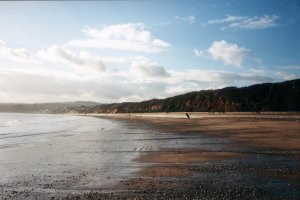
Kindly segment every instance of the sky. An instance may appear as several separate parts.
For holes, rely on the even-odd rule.
[[[78,101],[93,101],[104,103],[147,100],[154,98],[164,98],[193,91],[221,88],[231,86],[241,87],[266,82],[277,82],[300,78],[300,0],[230,0],[226,1],[212,0],[163,0],[133,0],[131,1],[50,1],[0,2],[0,102],[27,103]]]

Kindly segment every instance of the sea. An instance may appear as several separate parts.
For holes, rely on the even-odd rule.
[[[90,118],[81,116],[61,115],[39,114],[8,113],[0,113],[0,148],[4,148],[22,146],[30,145],[41,142],[61,137],[65,137],[85,133],[89,133],[102,131],[105,129],[112,128],[113,124],[107,120],[101,120],[94,118]]]

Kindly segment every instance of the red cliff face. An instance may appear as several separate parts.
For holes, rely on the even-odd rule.
[[[161,107],[160,105],[154,105],[150,107],[149,110],[152,111],[158,111],[162,108]],[[147,110],[148,110],[148,109],[147,108]]]

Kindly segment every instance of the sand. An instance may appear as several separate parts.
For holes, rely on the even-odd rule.
[[[300,123],[298,117],[294,115],[291,119],[287,115],[274,117],[261,117],[254,115],[240,117],[236,114],[228,117],[211,116],[207,117],[193,119],[146,116],[113,116],[113,118],[124,121],[128,123],[140,123],[158,130],[171,133],[190,134],[204,133],[213,137],[224,138],[231,141],[228,145],[236,149],[241,149],[246,148],[249,150],[235,151],[204,151],[200,149],[164,149],[162,146],[162,151],[158,152],[151,152],[140,156],[136,161],[149,164],[151,165],[139,172],[139,178],[133,178],[125,181],[121,184],[125,189],[153,191],[170,189],[177,190],[185,189],[194,194],[195,186],[204,183],[209,186],[208,181],[202,180],[198,181],[192,178],[196,174],[203,173],[207,173],[207,169],[202,166],[196,166],[203,164],[210,166],[209,173],[233,173],[242,174],[251,176],[270,179],[281,180],[299,189],[293,190],[292,198],[298,197],[299,193],[300,167]],[[262,167],[252,167],[251,159],[247,159],[254,156],[262,157],[260,162],[266,162],[266,164],[258,164]],[[274,157],[283,157],[282,168],[276,165],[272,166]],[[248,163],[244,166],[235,165],[226,166],[231,160]],[[281,191],[277,194],[267,193],[266,198],[280,198]],[[245,178],[246,185],[251,185],[254,183]],[[296,163],[290,168],[284,166],[290,164],[291,161]],[[218,161],[222,161],[225,165],[217,166]],[[214,177],[216,182],[223,182],[219,179]],[[232,183],[231,188],[239,188]],[[250,198],[249,194],[241,197],[245,198]],[[262,198],[262,196],[253,196],[252,198]],[[212,194],[208,198],[216,197]],[[212,185],[208,188],[212,188],[216,185]],[[221,192],[223,187],[219,186]],[[257,188],[260,187],[258,183]]]
[[[146,129],[155,130],[163,133],[183,137],[182,142],[186,141],[183,136],[190,136],[202,138],[209,143],[190,144],[194,148],[181,147],[179,143],[174,142],[173,148],[160,147],[158,151],[142,152],[134,161],[145,165],[141,170],[134,174],[128,179],[123,180],[114,187],[124,190],[121,192],[115,192],[107,194],[99,193],[88,194],[80,196],[81,199],[207,199],[300,199],[300,193],[299,183],[300,177],[300,114],[291,113],[267,113],[260,115],[255,115],[251,113],[215,114],[191,114],[191,119],[184,118],[184,113],[170,115],[165,113],[153,114],[113,114],[104,117],[113,120],[121,121],[131,126],[142,127]],[[80,197],[76,195],[66,197],[66,199],[74,199]]]
[[[37,189],[41,188],[47,192],[47,197],[52,197],[60,199],[300,199],[300,189],[299,185],[300,175],[300,114],[269,114],[257,115],[241,113],[225,114],[199,114],[197,118],[186,119],[182,113],[177,115],[157,114],[144,114],[124,114],[101,116],[114,122],[121,123],[120,128],[124,128],[111,141],[104,142],[104,146],[114,144],[113,152],[107,151],[99,152],[101,146],[98,146],[104,135],[92,134],[74,136],[57,141],[51,141],[46,148],[43,144],[33,146],[24,151],[11,152],[16,156],[21,156],[27,153],[38,152],[42,149],[53,151],[54,162],[49,159],[48,153],[43,154],[47,162],[42,162],[45,166],[36,165],[36,170],[46,169],[45,178],[38,174],[29,182],[34,188],[27,187],[25,193],[22,189],[23,185],[14,182],[12,186],[6,185],[1,186],[6,196],[26,199],[27,195],[33,199],[46,196]],[[122,166],[109,165],[101,167],[103,155],[108,155],[107,159],[111,160],[109,156],[117,154],[127,162]],[[128,171],[131,176],[123,177],[117,177],[118,168]],[[61,162],[67,164],[71,162],[78,163],[78,167],[69,167],[61,166]],[[104,192],[100,185],[110,182],[108,189]],[[124,140],[129,144],[125,148],[119,149]],[[59,182],[61,175],[67,179]],[[107,132],[107,138],[115,132]],[[90,162],[89,167],[84,165],[87,161]],[[69,160],[63,152],[68,152]],[[54,169],[55,165],[61,171]],[[24,158],[24,162],[31,162]],[[59,196],[54,194],[60,192]],[[52,169],[53,173],[48,174]],[[49,182],[54,184],[49,186]]]
[[[300,149],[300,114],[298,118],[287,118],[285,115],[284,118],[272,118],[260,117],[256,115],[252,115],[240,117],[236,114],[231,116],[227,114],[227,117],[216,115],[195,119],[174,118],[160,117],[117,117],[120,119],[128,121],[138,121],[147,124],[160,130],[171,132],[180,132],[184,133],[199,132],[210,134],[235,141],[240,144],[253,146],[268,147],[287,149]]]
[[[238,153],[230,152],[206,152],[198,150],[194,150],[184,149],[180,151],[176,151],[160,152],[150,153],[147,155],[140,157],[136,159],[135,160],[139,162],[150,163],[174,163],[178,164],[197,163],[204,162],[212,160],[224,159],[228,159],[239,156],[239,154]]]

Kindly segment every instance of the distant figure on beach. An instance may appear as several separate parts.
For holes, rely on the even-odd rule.
[[[167,115],[168,114],[172,112],[170,112],[170,107],[169,104],[166,110]]]
[[[188,119],[189,118],[190,118],[189,114],[187,113],[185,113]]]

